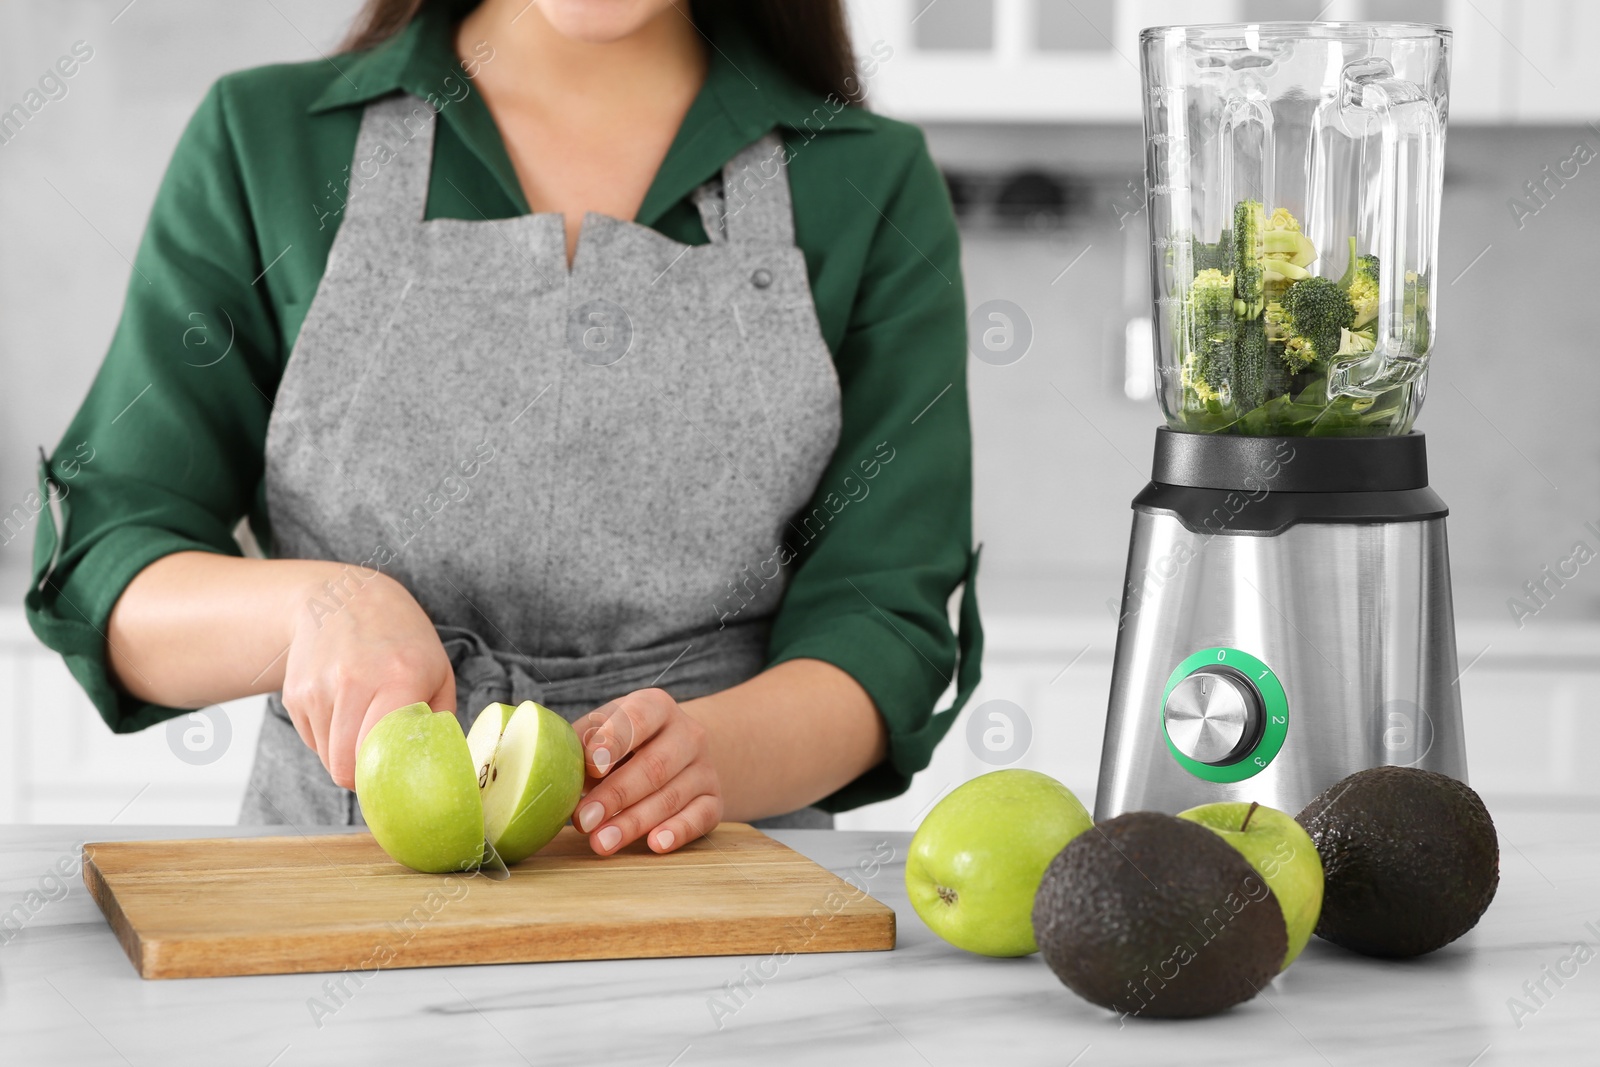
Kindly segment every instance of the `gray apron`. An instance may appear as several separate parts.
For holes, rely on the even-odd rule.
[[[681,702],[727,688],[758,674],[787,576],[757,573],[783,540],[789,519],[810,499],[838,441],[840,383],[815,314],[803,253],[795,246],[790,195],[778,137],[772,133],[742,151],[694,196],[711,243],[689,247],[635,223],[589,213],[569,271],[562,216],[544,213],[496,220],[424,219],[437,119],[426,103],[398,95],[365,108],[344,218],[277,392],[266,440],[265,489],[276,557],[337,560],[379,568],[406,586],[436,625],[456,673],[457,714],[465,728],[490,701],[538,700],[572,720],[627,691],[659,685]],[[240,822],[306,825],[361,823],[355,795],[336,786],[272,695]],[[809,807],[762,825],[828,826],[832,816]]]

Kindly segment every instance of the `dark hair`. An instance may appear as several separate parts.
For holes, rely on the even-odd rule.
[[[798,84],[822,96],[832,96],[849,103],[860,104],[864,98],[863,87],[858,77],[842,0],[690,0],[695,20],[707,25],[736,21],[742,25],[755,41]],[[341,47],[350,52],[374,47],[403,31],[427,4],[441,0],[366,0]]]

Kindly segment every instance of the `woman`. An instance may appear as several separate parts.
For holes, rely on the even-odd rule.
[[[683,846],[725,818],[829,826],[829,813],[903,792],[976,682],[978,629],[973,595],[963,299],[953,214],[918,131],[864,111],[838,0],[482,0],[368,0],[347,52],[323,61],[239,72],[213,87],[181,140],[149,221],[120,326],[91,392],[42,476],[63,506],[39,537],[29,615],[39,637],[62,654],[114,731],[137,730],[196,706],[272,693],[242,818],[248,823],[360,823],[352,778],[360,739],[388,711],[420,699],[469,721],[488,701],[536,699],[580,724],[591,781],[573,821],[605,856],[642,837],[658,853]],[[270,558],[244,558],[233,533],[243,517]],[[945,605],[965,580],[959,642]],[[932,711],[951,681],[957,707]]]

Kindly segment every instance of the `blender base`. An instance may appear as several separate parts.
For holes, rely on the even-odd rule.
[[[1329,786],[1354,771],[1385,764],[1414,766],[1467,779],[1443,504],[1427,487],[1421,435],[1373,439],[1231,438],[1159,431],[1155,481],[1137,500],[1094,815],[1097,821],[1131,810],[1177,811],[1216,801],[1255,801],[1293,814]],[[1253,463],[1261,476],[1254,482],[1240,473]],[[1260,458],[1271,453],[1280,459],[1267,468]]]

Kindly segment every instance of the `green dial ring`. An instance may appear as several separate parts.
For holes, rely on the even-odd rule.
[[[1229,783],[1245,780],[1263,771],[1280,751],[1287,733],[1289,716],[1287,696],[1280,680],[1265,663],[1253,655],[1231,647],[1219,646],[1199,650],[1184,659],[1169,677],[1162,699],[1162,718],[1163,736],[1170,754],[1177,763],[1194,776],[1212,782]],[[1167,734],[1165,716],[1166,701],[1179,683],[1200,668],[1219,665],[1230,667],[1244,675],[1254,686],[1262,699],[1263,722],[1261,736],[1255,746],[1236,762],[1220,766],[1201,763],[1180,752]]]

